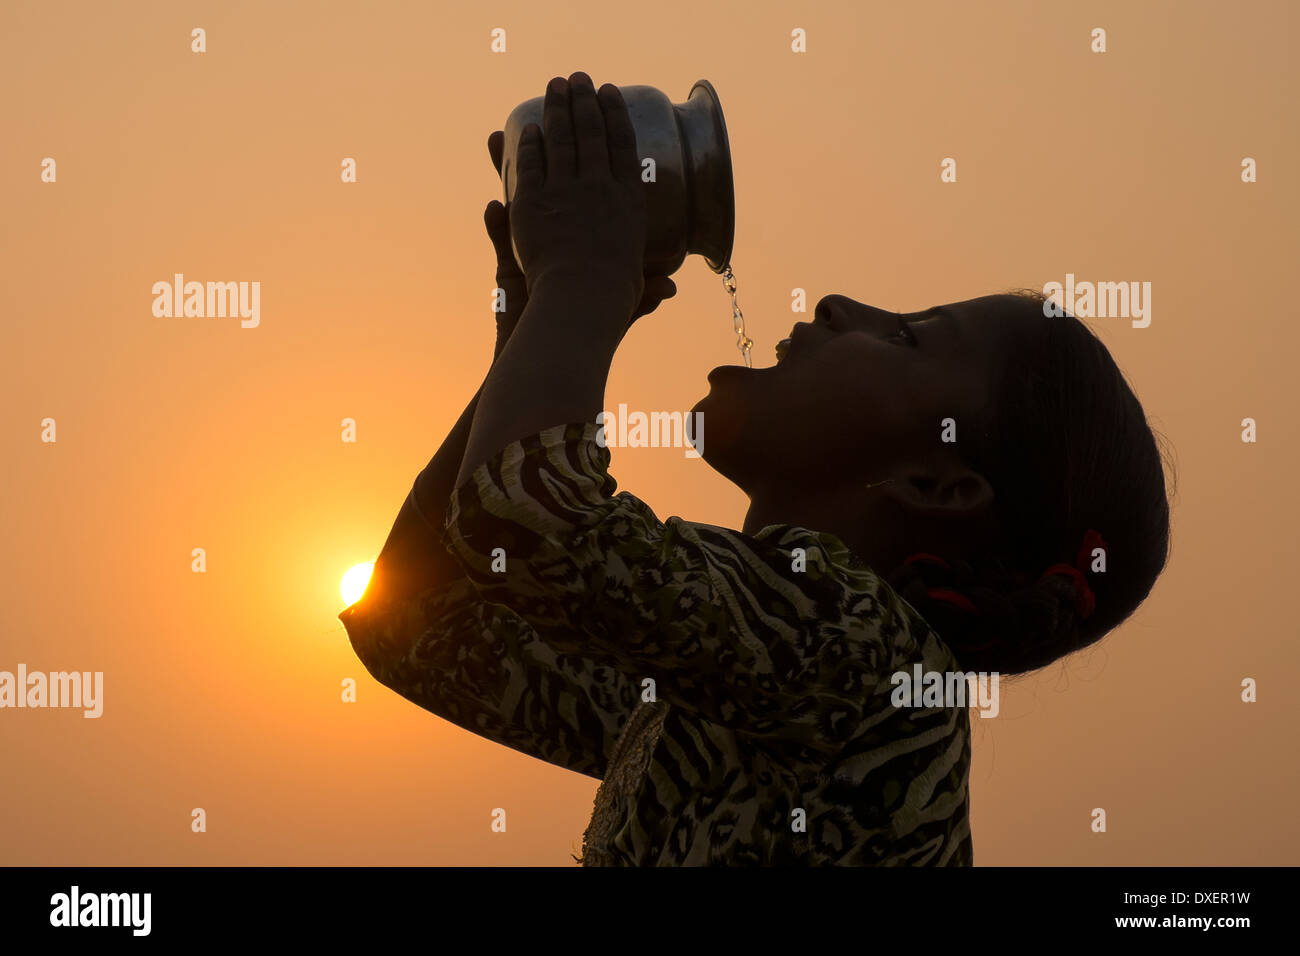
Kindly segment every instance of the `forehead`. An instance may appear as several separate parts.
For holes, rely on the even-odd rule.
[[[944,320],[964,346],[977,350],[1002,351],[1010,338],[1027,323],[1042,317],[1042,304],[1031,297],[1007,294],[994,294],[934,307],[927,314]]]

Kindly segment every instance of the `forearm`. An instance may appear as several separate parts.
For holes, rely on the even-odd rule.
[[[542,277],[532,289],[519,323],[484,382],[455,484],[464,484],[478,468],[510,443],[554,425],[582,421],[594,422],[603,405],[605,387],[611,362],[640,297],[640,292],[628,283],[575,272]]]
[[[410,493],[404,500],[375,565],[367,597],[382,594],[389,598],[417,593],[420,589],[463,574],[455,560],[441,545],[440,534],[447,506],[465,450],[481,388],[471,399],[435,454],[414,481],[414,495],[418,502],[418,511],[412,505]]]
[[[483,389],[481,384],[438,450],[415,480],[415,495],[420,510],[435,533],[440,536],[450,496],[455,488],[457,476],[466,450],[472,424]]]

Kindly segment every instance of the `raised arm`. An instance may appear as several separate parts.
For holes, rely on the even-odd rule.
[[[435,583],[462,576],[459,566],[448,555],[439,540],[444,523],[447,503],[455,485],[483,386],[479,387],[435,454],[415,480],[412,489],[405,498],[378,558],[364,600],[408,596]],[[498,201],[491,201],[484,210],[484,222],[496,255],[496,280],[504,308],[496,313],[496,336],[492,363],[497,362],[518,324],[527,300],[526,281],[514,258],[510,236],[509,210]],[[502,166],[504,134],[496,130],[488,139],[488,152],[499,174]]]
[[[547,87],[544,99],[545,142],[537,125],[529,124],[520,137],[517,161],[518,182],[512,205],[512,227],[530,297],[517,329],[486,380],[457,482],[462,485],[476,469],[509,443],[551,426],[583,421],[594,422],[602,407],[606,380],[615,350],[647,297],[664,298],[675,288],[668,278],[643,276],[646,212],[633,126],[618,88],[606,83],[598,96],[588,75],[578,72],[568,82],[557,76]]]
[[[445,515],[482,389],[468,404],[405,498],[378,559],[365,596],[340,614],[355,652],[376,680],[421,707],[472,732],[535,757],[588,776],[603,777],[612,744],[636,702],[635,686],[609,659],[598,654],[564,655],[538,639],[537,631],[508,609],[485,602],[440,541]],[[505,311],[498,313],[494,362],[499,359],[517,324],[527,298],[526,285],[511,248],[508,209],[494,200],[485,211],[485,223],[497,255],[497,284],[504,294]],[[489,153],[500,171],[504,135],[499,130],[489,137]],[[658,300],[641,305],[648,312]]]
[[[558,422],[596,419],[614,350],[631,323],[676,293],[675,283],[666,276],[641,276],[645,204],[635,158],[635,136],[617,89],[611,86],[611,135],[618,144],[619,181],[612,180],[607,159],[602,175],[558,177],[564,162],[577,162],[574,141],[557,118],[567,102],[554,86],[547,91],[549,124],[554,125],[551,162],[559,184],[551,191],[537,189],[542,148],[537,136],[525,137],[519,150],[520,187],[512,210],[493,200],[485,211],[485,224],[496,252],[498,288],[503,292],[505,311],[498,314],[493,362],[486,379],[404,501],[375,567],[370,591],[407,594],[424,582],[459,572],[437,540],[444,524],[447,502],[454,488],[483,461],[509,441]],[[563,237],[537,222],[555,201],[569,209]],[[584,155],[606,151],[604,128],[583,133]],[[504,134],[498,130],[489,137],[487,149],[499,174],[502,167]],[[579,113],[589,121],[600,109],[587,79],[587,97],[579,96]],[[514,227],[530,270],[527,277],[516,262],[510,238]],[[586,221],[603,223],[587,235]],[[582,315],[572,315],[574,301],[582,303]]]

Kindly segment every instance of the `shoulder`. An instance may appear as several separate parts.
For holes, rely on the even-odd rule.
[[[814,625],[823,639],[861,641],[874,648],[879,667],[892,669],[919,660],[939,669],[957,664],[950,651],[918,611],[900,596],[879,572],[855,555],[837,535],[792,524],[771,524],[751,534],[674,517],[667,520],[680,536],[696,542],[710,555],[713,563],[752,595],[757,607],[787,622],[800,621]]]

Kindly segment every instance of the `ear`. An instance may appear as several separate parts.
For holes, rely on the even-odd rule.
[[[889,481],[880,486],[880,493],[892,500],[903,510],[936,519],[966,519],[991,509],[994,502],[993,488],[981,474],[961,464],[947,466],[911,466],[898,469]]]

